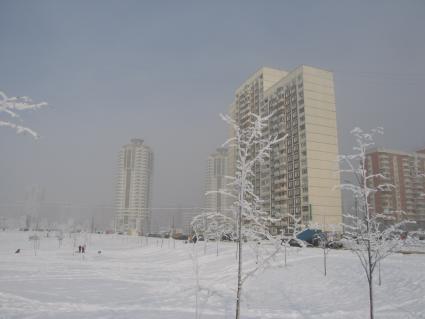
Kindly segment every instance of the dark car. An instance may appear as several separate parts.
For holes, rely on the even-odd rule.
[[[188,235],[182,234],[177,234],[173,236],[174,239],[179,240],[188,240]]]
[[[299,239],[293,238],[289,238],[291,239],[282,239],[282,246],[286,241],[292,247],[300,247],[298,248],[306,247],[306,243]]]
[[[329,241],[331,242],[327,243],[327,247],[333,249],[339,249],[343,248],[343,243],[340,241]]]
[[[289,245],[292,247],[298,247],[302,248],[303,247],[302,242],[299,241],[301,240],[294,239],[290,239],[289,241]]]
[[[318,247],[322,245],[322,243],[326,241],[326,237],[324,233],[319,233],[321,234],[316,234],[313,236],[311,244],[315,247]]]

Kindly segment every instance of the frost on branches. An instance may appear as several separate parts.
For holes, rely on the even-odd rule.
[[[0,127],[8,127],[13,129],[19,134],[28,134],[37,139],[39,137],[37,133],[31,129],[22,125],[23,121],[20,114],[24,111],[31,110],[37,110],[48,105],[44,102],[38,103],[34,103],[31,98],[25,96],[21,97],[8,97],[4,92],[0,91]]]
[[[282,141],[287,137],[279,138],[277,136],[265,138],[261,134],[267,126],[270,116],[264,117],[251,113],[250,115],[251,121],[246,128],[239,127],[235,120],[229,116],[221,115],[222,119],[230,125],[233,130],[235,137],[227,141],[225,144],[236,149],[237,153],[236,168],[236,176],[232,177],[228,187],[232,190],[229,195],[235,198],[234,207],[236,230],[238,265],[238,274],[236,304],[236,319],[240,319],[240,308],[242,287],[244,282],[251,276],[259,270],[265,267],[271,262],[278,252],[280,248],[280,242],[273,237],[269,231],[269,225],[274,221],[269,214],[261,209],[261,202],[259,197],[255,193],[252,181],[255,177],[253,169],[255,164],[264,163],[269,157],[272,145]],[[244,240],[250,244],[254,251],[257,257],[257,263],[255,267],[243,273],[243,255],[242,253]],[[258,246],[262,239],[269,239],[272,249],[265,249],[263,254],[259,254]]]
[[[351,191],[357,202],[357,212],[355,216],[351,215],[345,215],[347,222],[344,226],[346,241],[346,247],[356,254],[366,275],[369,287],[370,318],[374,319],[373,300],[373,296],[374,272],[384,258],[398,250],[405,242],[400,238],[403,231],[403,227],[408,221],[395,222],[391,223],[384,223],[385,217],[379,212],[374,212],[370,204],[373,195],[378,192],[387,191],[393,189],[394,185],[384,182],[388,179],[381,174],[370,174],[367,169],[366,156],[366,150],[374,144],[374,136],[377,134],[383,134],[383,129],[379,128],[373,129],[369,132],[364,132],[361,128],[356,128],[351,131],[355,139],[354,154],[348,155],[340,155],[339,158],[342,167],[341,174],[348,174],[355,182],[351,184],[341,184],[339,187],[343,190]]]
[[[208,241],[212,239],[216,241],[216,253],[218,257],[219,251],[219,245],[220,241],[224,238],[229,239],[234,239],[234,234],[235,228],[234,219],[220,213],[216,212],[211,212],[209,213],[204,213],[193,218],[191,226],[197,238],[203,235],[205,246],[205,250]]]

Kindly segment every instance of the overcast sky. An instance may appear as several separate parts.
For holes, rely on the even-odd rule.
[[[382,125],[386,132],[379,145],[408,151],[425,147],[425,1],[194,1],[0,1],[0,89],[9,95],[29,95],[37,101],[47,101],[50,107],[39,111],[25,114],[25,123],[43,136],[37,143],[29,136],[16,135],[11,129],[0,128],[0,203],[4,204],[23,200],[26,189],[34,183],[46,188],[46,201],[98,204],[113,204],[117,152],[133,137],[143,138],[155,151],[154,206],[199,206],[202,201],[206,157],[227,138],[227,128],[217,114],[226,112],[236,89],[248,76],[262,66],[291,70],[302,63],[334,71],[340,149],[346,153],[351,148],[349,132],[354,125],[369,128]]]

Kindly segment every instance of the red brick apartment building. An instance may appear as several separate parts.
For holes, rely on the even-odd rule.
[[[371,204],[374,212],[383,214],[387,216],[389,220],[399,220],[406,218],[416,221],[418,228],[425,229],[425,149],[412,153],[380,148],[374,148],[367,151],[366,168],[370,174],[376,174],[380,173],[386,177],[385,179],[379,178],[375,178],[373,182],[375,186],[384,183],[394,184],[394,188],[384,191],[378,192],[372,196]]]

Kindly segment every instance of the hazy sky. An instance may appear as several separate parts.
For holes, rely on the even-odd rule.
[[[206,157],[227,138],[227,128],[217,114],[226,111],[233,98],[234,90],[259,67],[266,66],[290,70],[301,64],[334,70],[340,149],[345,152],[351,148],[348,131],[354,126],[366,128],[384,126],[386,133],[379,145],[406,150],[425,148],[425,1],[413,1],[193,1],[0,1],[0,89],[10,95],[28,95],[39,101],[47,101],[51,107],[25,115],[25,124],[36,130],[42,137],[37,143],[29,136],[16,135],[12,130],[0,127],[0,204],[22,201],[27,188],[34,183],[46,187],[46,201],[100,204],[113,203],[117,153],[133,137],[143,138],[155,151],[154,206],[190,206],[201,205]]]

